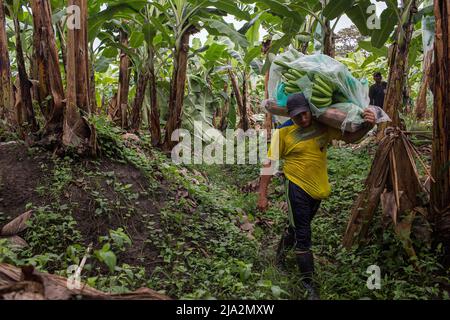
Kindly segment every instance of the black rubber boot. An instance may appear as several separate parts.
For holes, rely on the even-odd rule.
[[[286,263],[285,263],[287,252],[294,247],[295,243],[295,236],[290,230],[286,230],[281,239],[278,246],[276,254],[276,265],[280,270],[285,271],[287,270]]]
[[[302,279],[302,283],[308,293],[308,300],[320,300],[320,297],[317,288],[316,288],[313,280],[314,272],[314,259],[313,255],[311,251],[302,252],[296,251],[296,256],[297,262],[301,275]]]

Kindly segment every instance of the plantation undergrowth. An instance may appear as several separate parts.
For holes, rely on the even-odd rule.
[[[0,211],[0,226],[26,210],[34,210],[34,215],[29,227],[22,236],[30,246],[26,248],[15,248],[4,239],[0,239],[0,261],[17,265],[31,264],[42,270],[70,277],[69,266],[79,263],[91,243],[92,249],[81,279],[93,287],[110,292],[125,292],[146,286],[175,298],[200,299],[305,299],[305,293],[301,286],[293,254],[288,255],[288,271],[280,271],[274,265],[274,253],[287,219],[282,177],[275,177],[271,187],[271,208],[264,214],[256,211],[258,166],[175,166],[162,154],[149,147],[148,136],[138,141],[123,138],[121,131],[112,127],[102,119],[93,119],[99,135],[103,158],[95,161],[87,161],[68,156],[64,159],[52,158],[41,150],[18,145],[12,148],[26,149],[24,157],[39,164],[43,179],[36,184],[32,203],[28,202],[16,212]],[[329,171],[333,189],[331,197],[323,203],[313,223],[313,241],[318,283],[322,299],[420,299],[449,298],[442,285],[449,282],[428,245],[415,241],[418,257],[416,269],[408,260],[400,241],[396,239],[391,227],[384,228],[379,214],[371,231],[371,242],[347,252],[341,245],[353,201],[361,190],[372,160],[372,146],[356,150],[345,148],[329,148]],[[381,290],[369,290],[367,268],[373,265],[381,267]],[[4,187],[1,180],[0,185],[4,197]]]

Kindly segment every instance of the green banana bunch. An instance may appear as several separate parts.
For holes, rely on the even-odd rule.
[[[312,94],[310,102],[319,108],[324,108],[328,107],[334,103],[345,102],[348,100],[340,91],[336,90],[335,86],[327,80],[318,75],[308,75],[307,72],[303,72],[295,69],[288,65],[289,61],[284,61],[278,60],[273,62],[284,69],[283,76],[283,81],[285,85],[285,93],[290,94],[297,93],[301,91],[297,83],[297,81],[305,76],[309,76],[312,83],[313,81]]]
[[[303,73],[295,69],[288,69],[283,75],[285,81],[284,82],[286,86],[285,92],[289,94],[296,93],[300,91],[300,89],[297,83],[298,79],[302,78],[306,73]]]
[[[349,102],[349,101],[343,93],[339,91],[335,91],[333,95],[333,103],[344,103]]]
[[[334,91],[333,85],[328,82],[318,75],[314,77],[311,101],[316,107],[322,108],[330,106],[334,101],[332,100]]]
[[[289,65],[288,66],[286,62],[279,60],[277,60],[273,62],[275,63],[275,64],[289,70],[291,67]]]

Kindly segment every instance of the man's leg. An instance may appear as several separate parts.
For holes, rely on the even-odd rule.
[[[280,269],[284,269],[285,267],[285,261],[287,253],[290,249],[294,248],[295,244],[295,232],[291,226],[288,226],[285,230],[279,243],[278,246],[276,254],[276,264]]]
[[[276,257],[276,265],[281,269],[285,269],[285,262],[287,251],[295,247],[295,231],[292,212],[290,203],[289,194],[289,185],[290,181],[286,178],[284,179],[285,187],[285,193],[286,201],[288,205],[288,221],[287,226],[282,236],[277,248]]]
[[[298,186],[291,182],[290,181],[288,190],[289,194],[289,199],[290,211],[292,214],[291,220],[295,229],[296,253],[297,263],[302,276],[303,283],[310,294],[310,298],[319,298],[313,286],[314,264],[314,259],[311,250],[311,223],[320,205],[320,201],[314,199]]]

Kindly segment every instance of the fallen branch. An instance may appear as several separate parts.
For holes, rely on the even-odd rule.
[[[7,264],[0,264],[0,299],[9,300],[69,300],[73,299],[96,300],[171,300],[168,296],[159,293],[149,288],[142,288],[134,292],[122,294],[110,294],[97,290],[86,285],[82,285],[80,290],[76,288],[70,289],[67,287],[68,279],[61,276],[46,273],[42,273],[30,266],[20,268]]]

